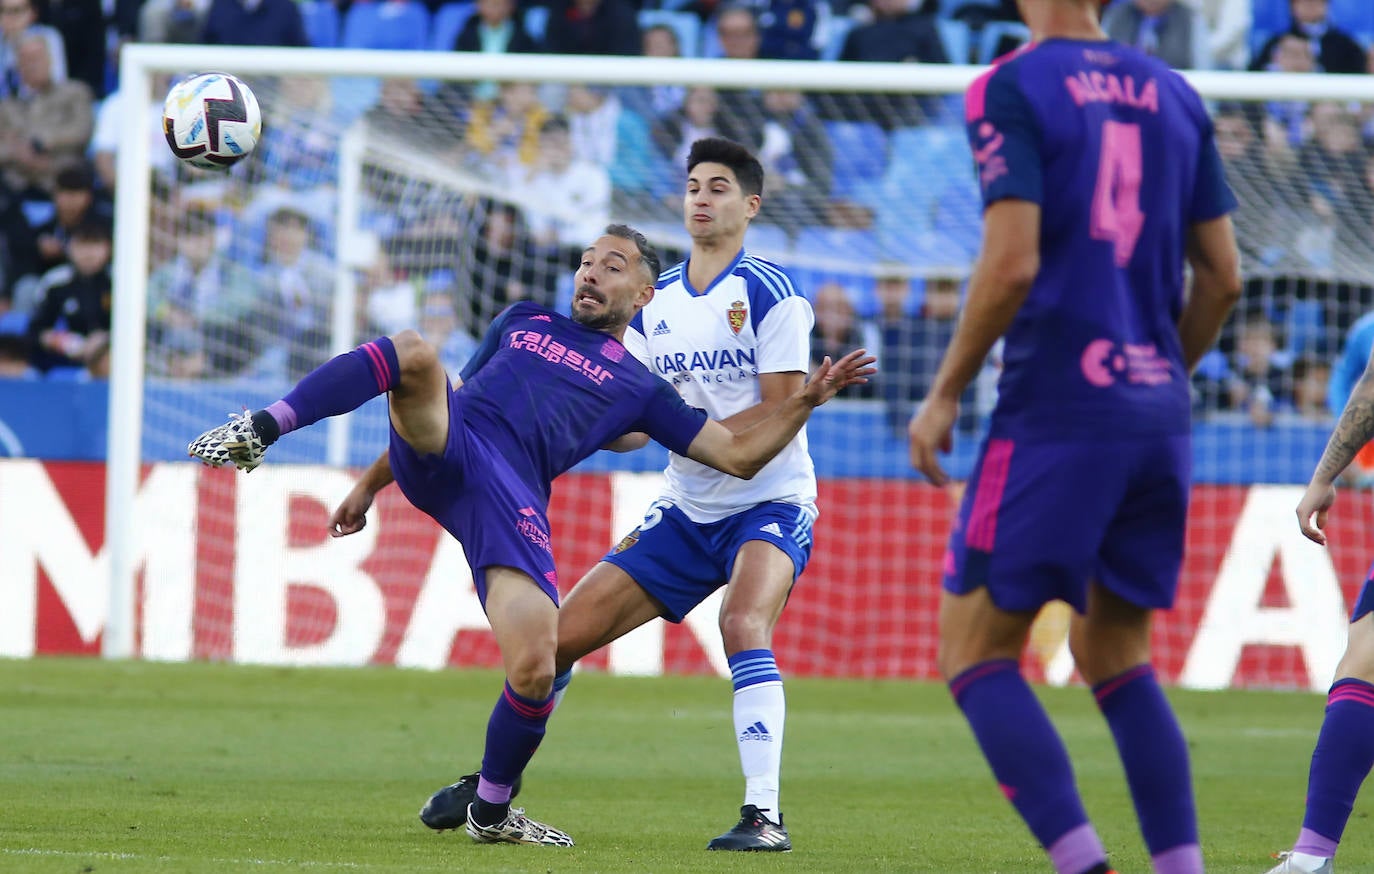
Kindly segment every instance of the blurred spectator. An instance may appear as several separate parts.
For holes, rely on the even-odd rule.
[[[1371,233],[1370,192],[1365,186],[1364,173],[1366,159],[1358,117],[1341,104],[1330,102],[1313,104],[1309,117],[1311,139],[1301,152],[1300,159],[1310,193],[1310,206],[1321,227],[1307,227],[1310,239],[1307,260],[1312,266],[1330,268],[1337,258],[1368,258]]]
[[[34,229],[39,271],[44,272],[67,262],[67,243],[73,231],[91,218],[110,224],[113,219],[113,205],[109,200],[96,192],[94,172],[89,164],[82,162],[65,166],[56,173],[53,198],[54,215]]]
[[[1332,25],[1328,19],[1329,5],[1328,0],[1290,0],[1290,11],[1292,18],[1289,30],[1270,38],[1252,61],[1251,70],[1290,69],[1277,57],[1285,36],[1293,36],[1309,43],[1316,70],[1332,73],[1362,73],[1366,71],[1365,51],[1353,37]]]
[[[661,118],[652,133],[654,142],[674,167],[685,168],[685,163],[691,144],[700,138],[721,136],[749,145],[754,138],[751,134],[750,125],[758,116],[743,116],[728,114],[722,108],[721,96],[713,89],[706,87],[693,87],[688,90],[680,111]],[[680,195],[680,191],[672,197],[676,204]]]
[[[721,9],[717,14],[714,26],[722,52],[721,58],[732,60],[756,60],[760,58],[761,37],[757,18],[754,11],[746,6],[730,5]],[[741,125],[748,125],[758,118],[761,108],[760,100],[756,92],[730,89],[718,91],[721,111]]]
[[[86,83],[93,95],[102,96],[106,90],[107,28],[103,0],[47,0],[45,19],[60,33],[65,66],[53,68],[61,74],[61,78],[69,78]],[[56,58],[57,51],[49,51]]]
[[[1181,0],[1124,0],[1108,8],[1102,17],[1102,27],[1109,37],[1160,59],[1174,69],[1206,69],[1209,65],[1209,40],[1205,24],[1200,14]]]
[[[1348,330],[1330,376],[1327,400],[1329,412],[1336,416],[1340,415],[1348,401],[1352,390],[1374,355],[1374,311],[1359,318]]]
[[[498,170],[516,165],[531,166],[538,155],[540,130],[550,115],[549,110],[540,102],[536,88],[532,83],[518,82],[501,83],[499,95],[496,100],[479,102],[473,107],[466,133],[466,145],[476,153],[489,168]]]
[[[516,165],[510,176],[510,189],[515,200],[523,206],[535,244],[543,248],[564,247],[579,250],[610,222],[611,183],[606,168],[575,156],[568,121],[560,116],[554,116],[545,121],[541,129],[538,157],[533,166]]]
[[[1263,310],[1253,309],[1240,316],[1236,332],[1236,346],[1224,406],[1234,410],[1244,410],[1253,426],[1264,428],[1272,424],[1280,404],[1289,394],[1291,360],[1281,350],[1277,328]]]
[[[126,88],[118,88],[104,98],[98,106],[94,128],[88,148],[101,188],[112,193],[116,187],[116,161],[119,148],[130,135],[127,126],[128,110],[124,101],[132,98]],[[150,94],[144,96],[148,106],[146,111],[149,124],[146,134],[149,139],[148,158],[155,175],[167,180],[175,178],[178,162],[166,145],[162,127],[163,97],[171,87],[171,76],[163,72],[151,75]]]
[[[37,282],[38,252],[32,228],[23,212],[20,198],[0,180],[0,315],[20,304],[23,311],[29,311],[36,302],[25,292],[25,288]]]
[[[765,170],[762,220],[780,225],[795,233],[802,226],[823,224],[832,181],[832,149],[822,124],[801,92],[793,90],[772,90],[763,93],[763,125],[756,154]]]
[[[1187,0],[1190,6],[1199,13],[1210,35],[1208,46],[1209,66],[1232,70],[1244,70],[1249,62],[1249,41],[1252,18],[1251,0]]]
[[[139,41],[150,43],[197,43],[205,31],[212,0],[146,0],[139,13],[138,35]]]
[[[1330,420],[1331,414],[1328,408],[1328,390],[1332,367],[1328,361],[1312,356],[1304,356],[1296,360],[1292,366],[1292,393],[1291,404],[1296,414],[1306,421],[1325,422]]]
[[[872,22],[854,27],[846,37],[839,60],[852,61],[945,63],[949,61],[939,36],[934,17],[915,10],[909,0],[871,0],[868,4]],[[966,63],[968,59],[954,59]]]
[[[641,49],[641,39],[635,6],[624,0],[551,0],[543,48],[550,53],[596,55],[638,55]]]
[[[249,273],[218,249],[215,217],[201,210],[188,210],[181,221],[174,258],[154,268],[148,282],[148,355],[150,372],[177,377],[223,376],[238,374],[259,354],[254,331],[260,296]]]
[[[889,426],[903,432],[916,407],[928,394],[941,359],[953,333],[960,305],[960,284],[954,280],[936,279],[927,280],[923,297],[918,307],[913,307],[912,280],[903,265],[887,265],[877,278],[876,289],[879,306],[876,322],[880,373],[876,380],[882,397]],[[970,431],[976,426],[977,412],[971,389],[961,401],[959,428]]]
[[[259,296],[262,355],[254,369],[261,375],[296,381],[329,357],[330,314],[334,281],[331,261],[310,248],[310,220],[306,214],[290,207],[280,207],[269,216],[260,268]]]
[[[0,379],[36,379],[41,375],[29,362],[29,344],[26,335],[7,333],[0,333]]]
[[[815,44],[817,20],[817,5],[815,0],[769,0],[759,11],[757,18],[760,31],[759,57],[783,60],[816,60],[820,56]]]
[[[328,78],[316,76],[282,76],[276,80],[273,99],[263,106],[264,128],[271,134],[262,138],[252,161],[246,162],[246,170],[251,181],[276,192],[289,191],[297,206],[306,209],[301,197],[332,203],[338,172],[338,131],[343,125],[340,115],[335,111]],[[328,207],[312,204],[314,215]]]
[[[210,44],[229,45],[306,47],[310,45],[299,8],[293,0],[212,0],[200,42]]]
[[[396,272],[387,246],[378,246],[374,256],[363,273],[359,293],[365,303],[358,313],[363,324],[359,327],[358,343],[381,334],[391,335],[408,328],[413,328],[418,324],[417,290],[414,283]]]
[[[41,33],[31,33],[20,40],[18,47],[21,94],[0,102],[0,169],[11,187],[27,196],[31,192],[50,193],[57,167],[81,159],[92,134],[93,114],[91,91],[82,81],[54,81],[48,41]]]
[[[565,104],[566,118],[569,126],[574,157],[609,169],[616,161],[618,132],[622,111],[620,99],[606,87],[575,83],[568,86]]]
[[[66,48],[61,35],[55,28],[38,23],[37,12],[31,0],[0,0],[0,99],[10,98],[21,93],[24,87],[19,68],[19,44],[25,36],[36,34],[42,36],[48,45],[51,69],[50,76],[55,83],[65,81],[67,77]]]
[[[498,53],[538,52],[539,47],[525,30],[521,21],[515,14],[516,6],[514,0],[477,0],[476,13],[465,22],[453,45],[455,51]]]
[[[526,53],[539,51],[539,46],[526,31],[516,9],[515,0],[477,0],[476,12],[466,20],[452,47],[456,51],[500,54],[507,53]],[[476,83],[444,83],[443,90],[448,93],[445,98],[452,106],[465,106],[473,100],[492,100],[498,95],[499,85],[491,80]],[[455,96],[460,99],[456,102],[452,101]]]
[[[112,249],[110,227],[107,223],[92,219],[74,229],[67,244],[69,263],[44,277],[45,290],[43,298],[28,327],[31,361],[35,368],[43,372],[62,367],[83,368],[95,359],[107,346],[111,324],[112,286],[109,270]]]
[[[846,288],[838,282],[826,282],[816,289],[813,305],[815,319],[811,335],[811,369],[815,368],[827,355],[834,361],[856,348],[881,349],[880,342],[871,326],[861,323],[857,317],[854,305]],[[872,398],[876,396],[876,383],[871,381],[863,385],[853,386],[846,390],[848,398]]]
[[[443,290],[427,291],[421,302],[418,328],[422,336],[438,349],[439,357],[451,379],[458,376],[462,369],[478,348],[478,340],[460,327],[451,295]]]
[[[681,108],[686,92],[684,86],[670,85],[653,86],[634,86],[621,89],[620,94],[621,104],[650,122]],[[643,55],[647,57],[681,57],[681,52],[676,31],[666,25],[654,25],[644,30],[642,39]]]
[[[509,304],[522,300],[529,300],[552,307],[554,285],[560,266],[535,251],[522,215],[517,207],[509,203],[497,202],[487,207],[472,245],[461,247],[456,270],[458,276],[460,325],[476,337],[482,335],[493,318]]]

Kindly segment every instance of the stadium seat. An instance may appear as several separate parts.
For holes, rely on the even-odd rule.
[[[1005,36],[1018,40],[1021,45],[1031,40],[1031,34],[1029,28],[1017,22],[999,21],[987,22],[981,30],[979,36],[979,60],[983,63],[991,63],[998,58],[999,45]]]
[[[1259,32],[1270,35],[1287,29],[1291,21],[1289,5],[1289,0],[1252,0],[1252,35]],[[1357,3],[1364,4],[1369,0],[1356,0]],[[1335,3],[1333,3],[1333,16]]]
[[[936,25],[946,56],[952,64],[966,64],[971,62],[970,52],[971,46],[971,32],[969,27],[965,22],[942,18],[936,21]]]
[[[1286,319],[1285,332],[1287,341],[1286,351],[1294,357],[1322,350],[1325,344],[1325,316],[1323,302],[1316,300],[1296,300],[1291,305]]]
[[[0,334],[7,335],[22,335],[26,333],[30,319],[30,313],[19,310],[11,310],[0,315]]]
[[[953,18],[962,10],[975,7],[985,9],[990,13],[998,10],[1001,4],[999,0],[939,0],[938,13],[941,18]]]
[[[798,233],[795,246],[796,251],[815,254],[823,257],[829,254],[838,259],[860,263],[877,261],[880,251],[877,234],[869,230],[818,226],[802,228]]]
[[[1367,0],[1330,0],[1329,13],[1330,21],[1336,26],[1359,38],[1367,39],[1370,33],[1374,33],[1374,4]]]
[[[423,4],[414,0],[380,0],[376,2],[353,3],[345,17],[343,29],[342,46],[348,48],[407,50],[425,50],[429,45],[429,13]]]
[[[538,44],[542,46],[546,33],[549,10],[546,6],[531,6],[524,11],[523,24],[528,35]]]
[[[932,125],[895,130],[891,137],[892,157],[868,204],[874,208],[878,231],[885,236],[905,239],[931,232],[937,227],[937,212],[952,188],[971,185],[971,159],[962,129],[951,125],[941,126]],[[955,198],[950,203],[962,202]]]
[[[464,2],[453,2],[444,4],[434,14],[430,28],[430,49],[437,51],[451,51],[467,20],[476,12],[476,0],[464,0]]]
[[[333,48],[339,46],[340,32],[340,18],[337,6],[330,0],[304,0],[299,6],[307,36],[312,46],[318,48]]]
[[[831,195],[838,198],[851,198],[869,182],[875,181],[882,176],[887,165],[888,147],[886,131],[875,122],[828,121],[824,125],[834,156]]]
[[[826,40],[820,56],[821,60],[831,61],[838,60],[843,52],[844,46],[849,33],[855,25],[854,19],[846,16],[830,15],[826,25]]]
[[[638,21],[642,31],[654,26],[662,25],[671,28],[677,37],[680,52],[683,57],[695,57],[698,53],[700,40],[701,24],[699,17],[692,13],[660,9],[646,9],[639,12]]]

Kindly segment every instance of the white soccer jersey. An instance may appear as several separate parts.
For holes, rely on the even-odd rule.
[[[637,314],[625,333],[625,346],[651,369],[675,385],[687,403],[705,410],[714,419],[725,419],[760,402],[759,373],[807,372],[809,365],[809,336],[814,320],[811,304],[794,290],[791,280],[779,266],[741,251],[733,263],[704,291],[695,291],[687,280],[687,261],[662,273],[654,299]],[[715,522],[763,502],[780,501],[806,506],[815,516],[816,480],[804,429],[750,481],[734,477],[673,453],[666,474],[666,498],[697,523]]]

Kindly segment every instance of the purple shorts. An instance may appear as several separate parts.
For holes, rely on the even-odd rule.
[[[1094,580],[1137,607],[1157,609],[1172,607],[1182,561],[1188,506],[1191,457],[1188,435],[1132,439],[1068,440],[1023,442],[1005,438],[988,439],[968,483],[944,561],[944,589],[961,595],[986,586],[995,606],[1010,612],[1034,611],[1049,601],[1064,600],[1080,613],[1085,610],[1088,587]]]
[[[484,438],[467,430],[450,395],[450,423],[448,440],[443,455],[420,455],[391,428],[389,460],[398,486],[412,504],[432,517],[461,544],[472,572],[479,600],[485,605],[487,591],[485,569],[492,566],[512,567],[529,575],[557,606],[559,598],[546,501],[539,491],[520,480],[504,459]]]

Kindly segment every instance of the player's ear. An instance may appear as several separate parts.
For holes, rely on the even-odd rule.
[[[655,284],[649,283],[641,286],[640,291],[635,300],[635,305],[637,309],[644,307],[651,301],[655,294],[656,290]]]
[[[746,198],[747,206],[747,217],[751,219],[756,217],[761,207],[761,196],[758,194],[751,194]]]

